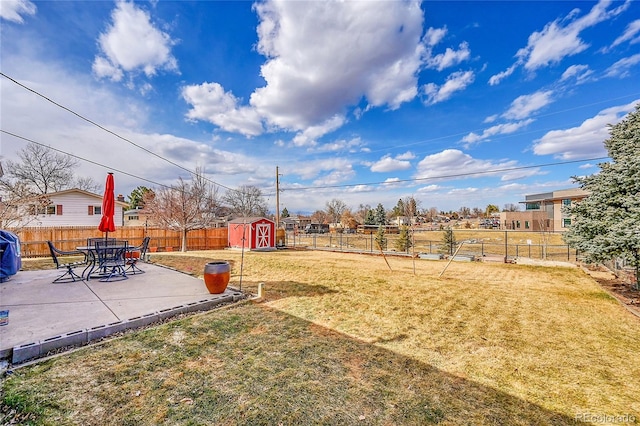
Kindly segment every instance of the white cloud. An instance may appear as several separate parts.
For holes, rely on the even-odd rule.
[[[254,5],[260,20],[258,28],[258,52],[266,56],[268,61],[261,67],[261,74],[268,84],[252,93],[250,103],[270,124],[282,129],[301,130],[344,113],[346,107],[355,105],[365,98],[370,107],[387,106],[393,110],[403,103],[412,100],[417,95],[417,76],[424,47],[420,41],[423,19],[419,2],[295,2],[283,0],[274,0]]]
[[[429,185],[422,187],[421,186],[418,190],[419,193],[428,193],[438,191],[442,189],[443,189],[443,187],[439,185],[435,184],[431,184],[433,185]]]
[[[590,69],[588,65],[570,65],[561,76],[561,81],[565,81],[571,79],[575,79],[576,84],[582,84],[589,80],[594,72]]]
[[[606,70],[605,76],[610,77],[616,77],[623,78],[629,76],[629,70],[634,66],[640,63],[640,54],[636,54],[629,57],[620,60],[616,62],[612,65]]]
[[[534,32],[529,36],[527,46],[520,48],[516,54],[517,61],[505,71],[492,76],[489,81],[489,85],[494,85],[513,73],[516,67],[522,65],[528,71],[534,71],[538,69],[559,63],[566,57],[577,54],[587,49],[590,46],[579,37],[581,32],[599,23],[615,17],[624,11],[631,4],[628,0],[618,7],[608,10],[609,6],[614,3],[610,0],[600,0],[586,15],[576,18],[580,11],[576,8],[564,18],[547,23],[541,31]]]
[[[306,161],[296,167],[292,173],[306,180],[311,179],[318,178],[318,176],[325,174],[330,174],[337,170],[349,170],[350,175],[353,171],[351,162],[343,158],[333,157],[335,158],[328,158],[317,160]]]
[[[407,152],[400,154],[396,156],[396,159],[401,160],[411,160],[417,157],[410,151],[407,151]]]
[[[563,22],[557,20],[546,25],[542,31],[531,34],[527,46],[519,51],[517,55],[525,60],[525,69],[532,70],[560,62],[564,58],[581,52],[590,46],[579,37],[580,32],[599,23],[617,16],[628,7],[629,1],[611,10],[606,9],[613,3],[609,0],[601,0],[591,10],[588,14],[563,26]],[[573,18],[573,13],[564,19],[569,21]]]
[[[447,100],[456,92],[463,90],[474,81],[475,77],[473,71],[468,71],[464,72],[460,71],[451,74],[443,85],[439,86],[433,83],[429,83],[423,86],[423,92],[426,97],[424,101],[425,105],[432,105]]]
[[[441,28],[436,28],[430,27],[425,33],[423,40],[427,46],[434,46],[438,44],[443,39],[447,32],[447,27]]]
[[[249,136],[254,136],[262,133],[262,125],[260,119],[252,108],[238,106],[239,100],[229,92],[225,92],[221,85],[217,83],[204,83],[200,85],[187,86],[182,89],[182,97],[194,107],[187,113],[187,118],[193,120],[203,120],[208,121],[218,126],[225,131],[236,132]]]
[[[364,101],[368,105],[353,111],[357,115],[371,108],[385,106],[394,110],[417,96],[417,77],[425,50],[421,37],[423,18],[419,2],[414,0],[406,2],[293,2],[285,0],[272,0],[254,4],[254,8],[259,18],[257,51],[268,58],[261,68],[261,75],[267,84],[253,92],[242,116],[251,119],[246,125],[235,124],[247,135],[257,134],[257,118],[264,122],[268,131],[298,131],[292,141],[293,146],[315,147],[320,137],[333,131],[345,124],[348,109]],[[223,98],[212,92],[213,99],[189,97],[184,99],[192,105],[188,118],[207,120],[219,126],[224,126],[224,120],[212,120],[210,115],[195,113],[219,103]],[[235,108],[241,108],[234,96]]]
[[[329,173],[313,181],[313,185],[321,186],[332,185],[337,185],[343,183],[349,179],[353,178],[355,175],[355,171],[349,166],[342,168],[333,170]]]
[[[317,143],[317,139],[324,135],[333,131],[342,126],[345,122],[345,118],[341,115],[337,115],[330,118],[323,123],[316,125],[307,127],[304,131],[300,132],[292,140],[294,146],[315,146]]]
[[[106,31],[100,35],[98,42],[101,53],[94,58],[93,71],[98,78],[109,78],[115,81],[120,81],[125,73],[143,72],[148,77],[155,75],[158,70],[178,71],[177,61],[171,54],[171,47],[175,43],[169,35],[154,27],[148,13],[132,4],[125,1],[119,1],[111,14],[112,21]]]
[[[472,132],[462,138],[462,142],[465,142],[467,145],[472,144],[486,140],[493,136],[501,134],[509,134],[515,132],[521,128],[526,126],[534,121],[533,119],[528,119],[516,122],[500,124],[491,127],[484,130],[481,134],[477,134]]]
[[[489,81],[489,85],[493,86],[498,84],[504,79],[508,77],[513,74],[513,73],[517,67],[517,63],[508,68],[504,71],[490,77]]]
[[[464,42],[459,45],[459,50],[455,50],[450,48],[446,48],[445,52],[437,55],[428,57],[426,60],[426,67],[435,69],[441,71],[445,69],[459,64],[460,63],[469,59],[471,54],[467,42]]]
[[[447,149],[439,153],[427,156],[418,163],[417,170],[415,178],[423,179],[428,178],[460,179],[472,177],[477,173],[485,173],[492,170],[514,167],[518,164],[514,161],[503,161],[497,162],[486,160],[476,159],[456,149]],[[500,175],[505,174],[500,171]]]
[[[20,24],[24,23],[23,15],[35,15],[37,9],[34,3],[28,0],[0,0],[0,18]]]
[[[569,160],[601,156],[605,156],[607,153],[603,142],[610,137],[608,125],[613,125],[617,123],[629,112],[633,110],[640,99],[625,105],[609,108],[601,111],[595,116],[584,121],[580,126],[564,130],[556,130],[548,132],[541,138],[533,142],[533,152],[537,155],[554,155],[554,157]]]
[[[533,113],[549,104],[553,101],[552,97],[553,93],[552,91],[541,91],[528,95],[524,95],[520,96],[513,101],[508,111],[507,110],[502,116],[509,119],[522,119],[528,117]]]
[[[316,149],[317,152],[342,152],[346,151],[351,153],[358,152],[365,150],[364,143],[358,136],[349,140],[341,139],[326,143]]]
[[[617,46],[625,42],[629,41],[630,44],[636,44],[640,42],[640,19],[638,19],[628,24],[628,25],[622,35],[617,38],[612,44],[610,48]]]
[[[386,173],[401,170],[406,170],[411,168],[411,164],[410,161],[404,160],[397,158],[393,158],[389,155],[385,155],[371,166],[370,171],[375,172]]]

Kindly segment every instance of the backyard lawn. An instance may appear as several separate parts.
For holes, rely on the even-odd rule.
[[[446,262],[387,256],[391,271],[382,257],[356,254],[287,250],[266,253],[227,251],[154,254],[151,261],[198,275],[207,259],[226,259],[234,262],[231,286],[239,287],[242,262],[242,290],[256,294],[259,283],[264,283],[264,298],[177,320],[15,370],[2,380],[2,415],[26,424],[139,425],[257,424],[274,425],[300,425],[309,424],[416,425],[436,423],[452,425],[512,424],[517,425],[574,424],[578,421],[603,424],[640,424],[640,363],[638,359],[640,321],[579,268],[535,266],[453,261],[441,278]]]

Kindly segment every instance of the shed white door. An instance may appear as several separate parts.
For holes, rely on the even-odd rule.
[[[270,248],[270,232],[271,226],[268,224],[256,224],[256,248]]]

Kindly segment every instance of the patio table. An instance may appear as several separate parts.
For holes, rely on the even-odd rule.
[[[82,273],[82,278],[88,281],[93,275],[98,266],[98,255],[97,250],[95,246],[79,246],[75,249],[82,252],[87,255],[87,265]],[[116,249],[121,248],[128,248],[128,241],[122,241],[123,244],[110,245],[107,247]],[[103,272],[96,271],[97,276],[101,276]]]

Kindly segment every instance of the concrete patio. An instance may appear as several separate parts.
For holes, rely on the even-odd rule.
[[[62,347],[81,345],[128,329],[140,327],[184,313],[207,310],[243,299],[244,295],[230,287],[222,294],[209,294],[202,280],[174,270],[144,263],[140,266],[146,273],[131,275],[126,280],[107,282],[96,280],[52,284],[53,280],[64,272],[60,270],[20,271],[0,285],[0,311],[9,311],[8,324],[0,327],[0,362],[17,364],[43,356]]]

